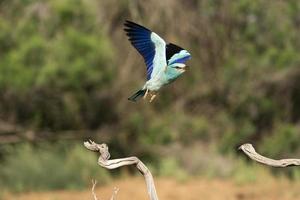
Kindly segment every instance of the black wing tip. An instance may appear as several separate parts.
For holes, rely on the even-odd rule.
[[[131,21],[127,20],[125,20],[124,24],[125,28],[131,28],[136,26],[139,25]]]
[[[177,45],[172,43],[168,43],[166,46],[166,57],[167,61],[175,54],[180,52],[181,50],[185,50],[185,49]]]
[[[125,26],[132,25],[140,25],[134,22],[129,20],[125,20],[124,24]]]
[[[124,27],[123,30],[128,34],[130,31],[131,33],[131,29],[130,29],[126,27]]]
[[[141,25],[129,20],[125,20],[124,25],[124,31],[129,32],[126,30],[125,29],[131,30],[132,29],[140,28],[150,31],[149,29]]]
[[[126,18],[125,23],[132,24],[130,23],[136,24],[132,21],[127,19]]]
[[[166,47],[169,48],[171,48],[178,51],[179,50],[185,50],[185,49],[173,43],[168,43]]]

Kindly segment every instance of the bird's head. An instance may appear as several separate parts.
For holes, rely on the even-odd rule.
[[[174,80],[184,73],[188,67],[185,63],[185,62],[191,58],[191,56],[189,52],[185,50],[181,50],[180,52],[175,54],[169,59],[168,64],[166,71],[166,74],[169,79]]]
[[[173,63],[175,64],[168,65],[166,69],[166,75],[169,80],[174,80],[184,73],[186,71],[187,65],[186,65],[182,63]]]

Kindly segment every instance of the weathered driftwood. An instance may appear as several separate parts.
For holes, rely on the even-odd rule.
[[[263,156],[256,152],[255,148],[249,143],[248,143],[240,146],[239,149],[243,151],[247,156],[253,160],[266,165],[274,167],[283,167],[296,166],[300,166],[300,159],[286,159],[276,160]]]
[[[107,169],[113,169],[129,165],[136,165],[137,169],[141,172],[145,179],[147,187],[147,189],[150,200],[158,200],[158,198],[155,187],[153,177],[151,173],[147,167],[136,157],[130,157],[117,159],[113,159],[109,160],[110,159],[110,155],[107,144],[102,143],[104,144],[98,144],[90,140],[88,142],[84,142],[84,146],[89,150],[99,152],[100,154],[98,161],[98,164],[103,167]],[[97,200],[95,193],[93,192],[94,199]]]

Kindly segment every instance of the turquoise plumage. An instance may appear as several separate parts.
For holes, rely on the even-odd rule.
[[[161,87],[170,83],[175,80],[185,72],[186,66],[185,62],[191,58],[190,53],[182,48],[172,43],[166,44],[164,40],[159,36],[155,33],[148,29],[142,26],[130,21],[126,21],[124,25],[125,27],[124,29],[131,43],[136,49],[143,57],[147,68],[147,80],[143,87],[138,91],[130,97],[128,99],[132,101],[136,101],[142,97],[146,98],[148,94],[151,96],[150,101],[151,103],[155,97],[157,92]]]

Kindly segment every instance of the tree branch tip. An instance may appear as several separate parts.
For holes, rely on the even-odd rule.
[[[113,190],[113,194],[115,194],[115,195],[119,192],[119,188],[118,187],[114,187]]]
[[[295,159],[291,158],[285,159],[276,160],[271,158],[269,158],[258,153],[256,151],[252,144],[248,143],[244,143],[246,144],[241,145],[238,149],[243,151],[249,158],[259,163],[270,166],[275,167],[283,167],[296,166],[300,166],[300,159]]]
[[[97,182],[96,180],[92,179],[92,193],[94,200],[98,200],[97,196],[95,192],[95,189]]]
[[[255,149],[251,143],[247,143],[240,145],[238,148],[238,150],[243,150],[241,151],[247,150],[254,151],[255,153]]]

